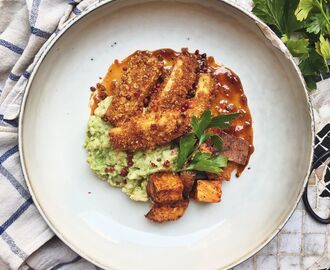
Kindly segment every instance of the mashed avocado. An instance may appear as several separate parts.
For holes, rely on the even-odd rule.
[[[85,146],[88,153],[87,161],[92,170],[102,179],[106,180],[112,186],[120,187],[132,200],[141,201],[148,201],[146,190],[147,180],[148,175],[161,170],[173,170],[174,168],[177,156],[177,148],[171,149],[170,145],[161,146],[151,150],[143,150],[135,152],[132,159],[133,165],[129,167],[127,172],[123,173],[127,168],[127,153],[124,151],[119,151],[111,149],[111,144],[109,140],[108,131],[112,126],[102,120],[102,118],[111,102],[111,96],[100,102],[93,115],[90,116],[87,127],[87,132]],[[164,163],[169,164],[169,166],[164,167]]]

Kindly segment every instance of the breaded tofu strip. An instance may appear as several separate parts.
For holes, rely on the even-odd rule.
[[[146,148],[154,148],[155,146],[165,144],[183,135],[188,131],[191,121],[191,116],[199,116],[208,108],[213,91],[213,81],[210,75],[204,74],[200,76],[195,97],[190,100],[191,104],[190,108],[184,113],[177,110],[168,110],[153,112],[148,112],[142,115],[132,118],[129,122],[125,123],[119,127],[113,128],[109,130],[110,143],[115,150],[134,150]]]
[[[128,120],[133,116],[139,114],[143,111],[144,103],[144,99],[151,94],[151,92],[157,80],[161,74],[163,64],[157,58],[147,51],[139,51],[132,56],[128,63],[127,69],[123,74],[118,86],[115,90],[111,103],[106,113],[107,118],[110,123],[116,126]]]
[[[190,100],[189,104],[189,108],[187,112],[189,117],[195,116],[198,117],[207,109],[210,107],[210,103],[211,99],[214,94],[214,81],[210,74],[200,74],[195,95],[195,97]]]
[[[152,97],[151,102],[149,106],[152,109],[156,108],[161,110],[164,109],[180,109],[186,101],[186,97],[188,93],[195,81],[197,77],[195,71],[197,67],[197,59],[193,54],[188,56],[179,56],[169,76],[165,79],[164,86],[159,92]]]
[[[150,211],[145,215],[148,219],[152,221],[157,223],[161,223],[169,221],[173,221],[178,219],[183,216],[184,213],[189,204],[189,200],[181,200],[183,201],[171,202],[173,203],[160,204],[158,203],[154,204]]]
[[[180,112],[180,111],[169,110],[161,112],[149,112],[138,117],[132,118],[129,122],[125,123],[119,127],[109,129],[110,142],[113,148],[117,150],[134,150],[146,148],[154,148],[155,146],[165,144],[177,138],[186,132],[191,120]]]

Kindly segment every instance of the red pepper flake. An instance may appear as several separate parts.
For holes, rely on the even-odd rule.
[[[105,171],[107,173],[113,173],[115,170],[113,166],[110,166],[106,168]]]
[[[132,160],[129,160],[127,163],[128,167],[132,167],[134,163]]]
[[[226,105],[226,110],[229,112],[233,112],[234,110],[234,105],[233,104],[230,104]]]
[[[133,160],[133,153],[131,152],[127,152],[127,163],[128,167],[132,167],[134,163]]]
[[[149,103],[149,99],[148,98],[144,98],[143,103],[144,107],[147,107]]]
[[[104,85],[100,83],[97,83],[96,86],[100,91],[106,91],[106,89]]]
[[[152,162],[150,163],[151,167],[156,168],[158,166],[154,163]]]
[[[126,167],[122,168],[122,169],[120,173],[121,177],[122,175],[123,177],[128,175],[128,169],[129,168]]]
[[[186,103],[182,105],[181,108],[181,112],[185,112],[189,107],[189,105],[190,104]]]
[[[98,97],[100,100],[104,100],[107,96],[107,94],[103,91],[102,91],[98,93]]]
[[[104,115],[100,118],[105,122],[109,122],[109,120],[107,116],[108,115]]]
[[[141,91],[136,91],[134,94],[134,95],[136,98],[140,97],[141,93]]]
[[[247,102],[247,99],[245,95],[243,93],[240,97],[241,102],[244,104],[248,103]]]
[[[238,83],[239,80],[238,80],[237,76],[234,75],[230,72],[226,72],[226,75],[230,83],[233,84]]]
[[[170,166],[170,162],[171,161],[168,160],[164,161],[163,165],[166,169],[167,168]]]
[[[93,86],[91,86],[90,89],[92,92],[96,91],[96,88]]]

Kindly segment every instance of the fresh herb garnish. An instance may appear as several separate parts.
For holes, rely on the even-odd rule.
[[[192,170],[214,173],[220,173],[223,168],[227,166],[227,158],[218,154],[212,155],[208,153],[201,153],[198,147],[209,139],[210,139],[214,147],[220,152],[222,149],[223,143],[220,137],[218,135],[205,131],[209,128],[218,128],[222,129],[227,128],[230,126],[229,122],[237,118],[241,113],[237,113],[215,116],[217,117],[212,117],[211,112],[207,110],[198,118],[193,116],[191,124],[192,132],[182,137],[179,142],[179,151],[177,161],[177,171]]]
[[[218,173],[222,171],[221,167],[222,168],[227,166],[227,157],[219,155],[211,155],[207,153],[203,153],[197,152],[195,156],[193,158],[190,164],[186,169],[189,170],[194,170],[213,173]]]
[[[299,58],[299,67],[305,79],[307,85],[311,90],[316,88],[316,79],[322,74],[329,72],[327,61],[330,60],[330,9],[329,0],[254,0],[254,7],[252,11],[256,15],[271,27],[287,46],[293,56]]]

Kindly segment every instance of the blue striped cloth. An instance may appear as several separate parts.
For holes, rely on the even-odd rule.
[[[98,269],[77,255],[59,240],[48,227],[38,212],[27,189],[21,170],[17,142],[17,117],[19,112],[23,91],[34,65],[35,57],[43,46],[47,39],[56,34],[69,18],[81,14],[84,9],[95,0],[75,0],[12,0],[8,1],[0,1],[0,201],[0,260],[8,264],[9,268],[23,270],[32,269],[36,270],[47,269],[55,270]],[[4,267],[0,263],[0,270]]]

